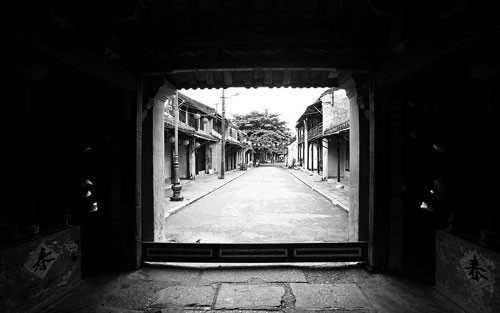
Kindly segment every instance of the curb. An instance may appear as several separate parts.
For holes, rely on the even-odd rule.
[[[336,199],[331,197],[322,191],[313,186],[291,171],[292,170],[287,169],[288,172],[299,180],[307,186],[325,198],[334,205],[338,206],[339,207],[348,212],[349,212],[349,208],[347,207],[346,207],[337,200]]]
[[[205,193],[193,198],[193,199],[188,200],[180,205],[165,213],[165,219],[169,217],[171,215],[191,204],[195,202],[227,184],[243,175],[253,169],[255,167],[251,167],[251,168],[246,170],[239,174],[225,181],[225,182],[209,191]]]

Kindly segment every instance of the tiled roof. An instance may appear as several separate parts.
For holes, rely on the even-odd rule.
[[[308,116],[315,115],[322,115],[322,110],[321,103],[323,103],[319,100],[317,100],[317,101],[307,107],[304,112],[297,121],[296,123],[296,127],[297,127],[299,123],[306,119]]]
[[[210,114],[210,115],[215,113],[215,109],[211,107],[189,97],[181,93],[178,93],[179,97],[182,101],[180,104],[195,108],[202,112],[206,114]]]

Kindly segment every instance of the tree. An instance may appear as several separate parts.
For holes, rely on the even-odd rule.
[[[253,111],[247,114],[241,115],[234,115],[232,121],[240,130],[245,131],[253,145],[254,150],[258,153],[270,153],[275,154],[284,152],[284,148],[288,145],[291,135],[285,121],[280,119],[280,114],[269,113],[267,110],[264,112]]]

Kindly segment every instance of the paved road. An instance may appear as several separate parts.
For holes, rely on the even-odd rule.
[[[263,165],[252,170],[224,186],[167,218],[166,223],[167,235],[167,241],[186,242],[195,242],[199,240],[204,243],[243,243],[256,242],[260,243],[283,242],[332,242],[347,241],[348,212],[332,204],[300,181],[281,167],[270,165]]]

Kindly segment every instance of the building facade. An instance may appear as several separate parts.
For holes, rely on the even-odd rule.
[[[298,151],[297,136],[291,138],[290,143],[286,148],[285,153],[285,164],[287,167],[296,166],[298,163]]]
[[[350,157],[349,138],[349,103],[348,99],[342,91],[334,89],[329,89],[322,94],[314,103],[308,106],[296,123],[297,148],[295,155],[298,164],[303,168],[321,175],[323,179],[333,178],[340,179],[349,177],[349,161]],[[289,147],[289,151],[294,149]]]
[[[179,121],[178,125],[179,137],[178,155],[179,159],[179,179],[195,179],[199,175],[220,173],[222,148],[222,135],[221,116],[212,108],[181,93],[178,93],[179,100]],[[225,171],[238,169],[240,164],[245,161],[245,155],[248,145],[245,140],[246,135],[227,120],[226,121]],[[174,135],[174,118],[171,105],[167,104],[165,116],[165,170],[166,182],[170,181],[173,174],[172,160],[175,140]]]

